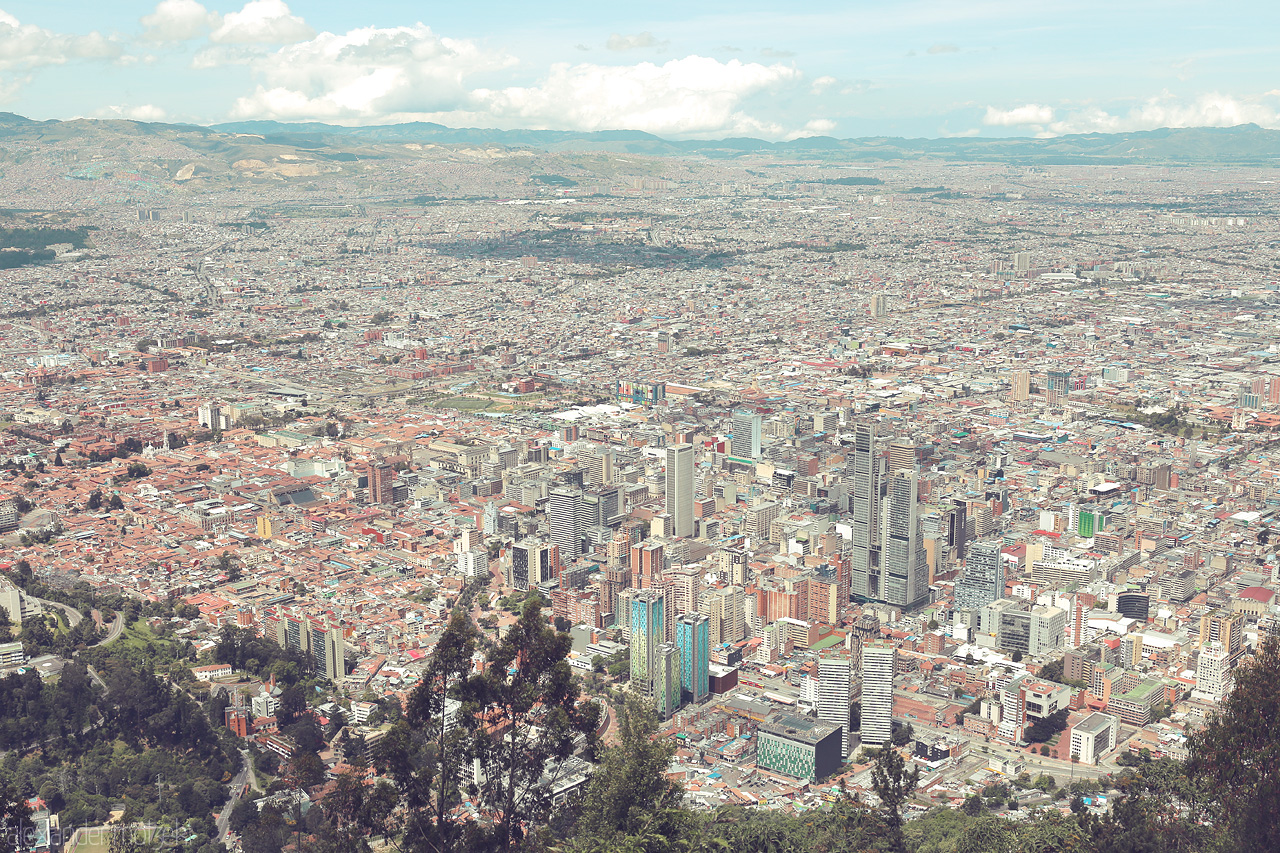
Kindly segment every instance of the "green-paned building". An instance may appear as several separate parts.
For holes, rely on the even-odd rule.
[[[840,727],[810,718],[791,715],[784,715],[760,724],[757,730],[757,751],[756,762],[758,767],[795,778],[814,781],[828,777],[839,769],[841,762],[842,739]]]

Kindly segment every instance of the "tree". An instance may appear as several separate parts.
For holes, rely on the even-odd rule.
[[[498,814],[489,836],[494,849],[505,851],[517,846],[525,835],[525,827],[542,821],[550,811],[550,796],[543,773],[553,772],[572,753],[574,736],[595,731],[600,708],[593,702],[579,703],[579,690],[566,659],[572,643],[567,634],[554,632],[545,622],[538,599],[532,597],[525,602],[520,617],[489,656],[485,673],[471,677],[459,692],[466,702],[459,719],[471,737],[471,754],[479,764],[484,778],[478,792],[483,804]]]
[[[277,722],[282,728],[291,724],[302,714],[307,710],[306,700],[301,688],[295,685],[288,688],[282,692],[276,712]]]
[[[683,793],[681,786],[667,778],[666,771],[676,748],[670,741],[655,739],[657,721],[651,708],[630,696],[617,710],[617,744],[608,748],[586,791],[575,830],[576,846],[583,847],[595,842],[608,843],[618,838],[618,848],[630,849],[636,837],[646,833],[669,841],[681,831],[678,810]]]
[[[896,749],[885,747],[880,750],[872,769],[872,787],[881,802],[880,808],[882,816],[889,830],[891,850],[895,853],[905,853],[906,849],[903,831],[902,806],[911,797],[919,782],[919,767],[913,766],[907,771],[905,761]]]
[[[98,490],[94,490],[89,495],[86,502],[86,508],[91,511],[96,511],[101,508],[103,500],[101,492]]]
[[[1011,660],[1015,663],[1020,663],[1023,659],[1023,653],[1019,650],[1015,650],[1012,655]]]
[[[982,799],[979,795],[970,795],[963,801],[962,809],[965,814],[975,817],[980,816],[984,811]]]
[[[1205,727],[1190,738],[1187,774],[1205,783],[1210,815],[1225,848],[1240,850],[1280,850],[1280,823],[1274,819],[1280,812],[1280,692],[1275,688],[1280,681],[1280,638],[1268,637],[1251,662],[1236,669],[1232,689]]]
[[[30,822],[30,810],[25,801],[14,788],[10,782],[0,783],[0,853],[11,853],[27,849],[26,840],[28,833],[32,828]]]
[[[119,494],[112,494],[108,502],[110,509],[115,510],[123,509],[123,502]]]

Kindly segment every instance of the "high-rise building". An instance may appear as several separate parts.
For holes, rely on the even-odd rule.
[[[1029,252],[1018,252],[1013,254],[1012,261],[1014,270],[1020,272],[1030,270],[1031,257]]]
[[[550,491],[547,513],[551,541],[558,547],[561,559],[566,564],[573,562],[581,554],[583,533],[581,524],[583,496],[581,492],[575,489],[557,488]]]
[[[672,527],[671,534],[676,537],[692,537],[694,530],[694,449],[691,444],[679,444],[666,447],[665,496],[665,512],[672,517]]]
[[[745,638],[744,592],[742,587],[735,585],[715,588],[704,591],[699,610],[708,616],[709,642],[713,645],[736,642]]]
[[[638,689],[647,692],[652,689],[651,681],[657,673],[659,647],[665,640],[665,626],[664,597],[658,590],[643,590],[635,593],[631,598],[630,631],[630,663],[631,679]]]
[[[877,319],[885,317],[890,313],[889,306],[889,300],[887,294],[881,293],[877,293],[872,296],[870,304],[870,313],[872,317]]]
[[[842,757],[847,757],[850,750],[850,712],[852,701],[852,662],[846,652],[827,652],[818,659],[818,717],[824,721],[840,727],[842,734]]]
[[[890,442],[888,449],[888,472],[890,476],[902,471],[913,471],[917,470],[916,459],[916,446],[914,442],[908,439],[898,438]]]
[[[545,542],[530,539],[514,543],[511,548],[508,583],[517,590],[526,590],[535,588],[555,576],[555,564],[553,547]]]
[[[630,569],[632,577],[631,586],[641,589],[653,588],[656,577],[662,574],[665,569],[665,549],[662,543],[646,540],[642,542],[632,545],[630,555]]]
[[[583,460],[585,472],[585,482],[590,486],[608,485],[612,484],[614,479],[613,467],[614,455],[612,449],[602,448],[584,455]]]
[[[368,502],[372,504],[385,504],[393,502],[393,490],[392,485],[395,475],[394,468],[389,464],[378,462],[371,462],[366,465],[367,488]]]
[[[1001,557],[1002,542],[998,540],[975,542],[969,547],[964,573],[955,586],[955,602],[958,609],[976,609],[1004,597],[1005,585],[1003,565]]]
[[[1010,397],[1012,401],[1018,402],[1028,400],[1030,396],[1030,372],[1026,370],[1018,370],[1012,372],[1011,379],[1011,387]]]
[[[909,469],[900,469],[888,480],[888,492],[884,508],[883,564],[881,597],[890,604],[912,608],[928,598],[928,568],[918,514],[917,487],[917,473],[914,466]]]
[[[863,745],[878,747],[890,742],[892,735],[893,687],[896,664],[896,648],[886,643],[877,641],[864,646],[862,652],[861,738]]]
[[[1230,689],[1231,681],[1230,652],[1222,642],[1213,641],[1205,644],[1201,649],[1197,658],[1195,696],[1213,702],[1221,702]]]
[[[849,481],[850,509],[850,525],[852,529],[852,549],[850,557],[850,587],[852,595],[865,599],[880,598],[879,534],[880,472],[879,461],[875,453],[875,427],[871,424],[855,424],[852,444],[847,447],[846,477]]]
[[[660,719],[669,719],[681,704],[681,670],[680,653],[675,644],[664,642],[658,645],[656,653],[655,671],[651,688],[657,714]]]
[[[709,617],[700,613],[683,613],[676,620],[676,645],[679,651],[681,687],[689,702],[700,703],[706,699],[709,693]]]
[[[741,410],[733,411],[731,422],[732,436],[730,444],[730,455],[738,458],[755,459],[760,458],[762,450],[762,415]]]

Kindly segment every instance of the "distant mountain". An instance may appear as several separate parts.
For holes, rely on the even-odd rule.
[[[454,128],[427,122],[358,127],[345,127],[312,122],[294,124],[271,121],[249,121],[214,125],[209,129],[223,133],[258,135],[268,142],[295,144],[348,145],[357,140],[367,143],[416,143],[476,146],[494,145],[557,152],[615,151],[655,156],[693,154],[723,158],[772,153],[784,156],[839,160],[945,159],[950,160],[1014,162],[1045,165],[1083,163],[1112,164],[1137,163],[1186,163],[1274,164],[1280,157],[1280,132],[1249,124],[1228,128],[1183,128],[1108,134],[1082,134],[1043,139],[1013,138],[957,138],[939,139],[883,137],[840,139],[822,136],[775,143],[753,138],[731,138],[719,140],[669,140],[641,131],[599,131],[593,132]]]

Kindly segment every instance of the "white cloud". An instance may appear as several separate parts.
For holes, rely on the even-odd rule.
[[[95,116],[99,118],[112,119],[128,119],[137,121],[150,122],[163,121],[167,115],[166,111],[161,107],[150,104],[131,106],[109,106],[96,111]]]
[[[765,91],[797,84],[803,75],[796,69],[781,65],[768,66],[734,60],[724,63],[710,58],[691,56],[657,65],[647,62],[631,66],[616,66],[555,64],[546,78],[537,86],[474,91],[475,106],[502,122],[534,127],[588,130],[635,129],[667,136],[690,136],[729,133],[780,137],[786,130],[779,125],[754,118],[741,110],[745,98]]]
[[[982,121],[984,125],[993,126],[1021,126],[1025,125],[1036,126],[1046,125],[1053,120],[1054,112],[1052,108],[1047,106],[1034,104],[1028,104],[1009,110],[1001,110],[994,107],[988,106]]]
[[[215,45],[197,57],[197,66],[245,62],[261,77],[255,92],[237,100],[230,114],[236,119],[319,120],[351,124],[423,120],[460,126],[521,127],[588,130],[634,129],[672,136],[747,134],[780,138],[793,128],[755,118],[746,108],[748,99],[763,92],[801,85],[803,75],[793,67],[691,56],[658,64],[649,62],[618,66],[562,63],[551,66],[545,77],[532,85],[476,88],[469,80],[478,73],[499,71],[517,63],[513,57],[484,50],[473,41],[443,38],[421,23],[406,27],[357,29],[342,35],[322,33],[309,40],[267,52],[258,47]],[[819,126],[808,133],[825,132]]]
[[[123,52],[119,44],[95,31],[82,35],[57,33],[37,26],[22,24],[10,14],[0,11],[0,70],[33,68],[42,66],[59,65],[78,59],[96,59],[117,60]]]
[[[1204,94],[1189,103],[1180,102],[1166,92],[1131,108],[1127,113],[1116,114],[1094,107],[1071,113],[1061,120],[1050,123],[1046,129],[1053,135],[1098,132],[1121,132],[1147,130],[1168,127],[1227,127],[1251,123],[1272,128],[1280,127],[1280,113],[1268,105],[1239,99],[1218,93]]]
[[[355,121],[390,118],[397,115],[431,113],[466,107],[470,96],[463,79],[474,73],[506,67],[515,61],[506,56],[486,53],[470,41],[442,38],[420,23],[410,27],[356,29],[341,36],[325,32],[308,41],[287,46],[265,56],[244,58],[265,78],[253,95],[238,99],[231,113],[237,118],[314,119]]]
[[[784,138],[788,140],[817,136],[829,135],[836,127],[836,122],[826,119],[815,119],[810,121],[800,130],[789,133]]]
[[[290,44],[310,39],[316,32],[300,17],[292,14],[289,8],[283,0],[250,0],[240,11],[227,13],[220,24],[211,34],[210,41],[221,44]]]
[[[832,76],[820,76],[812,81],[811,90],[813,94],[820,94],[829,87],[834,85],[838,82],[836,78]]]
[[[144,16],[141,21],[144,27],[143,40],[159,42],[177,42],[196,38],[220,26],[221,18],[217,13],[208,10],[196,0],[161,0],[151,15]]]
[[[942,54],[955,53],[959,52],[959,46],[949,43],[936,43],[927,48],[927,53],[931,55],[938,55]]]
[[[606,47],[610,50],[619,52],[640,49],[654,48],[661,49],[665,48],[669,42],[658,40],[650,31],[636,34],[628,35],[612,33],[606,43]]]

